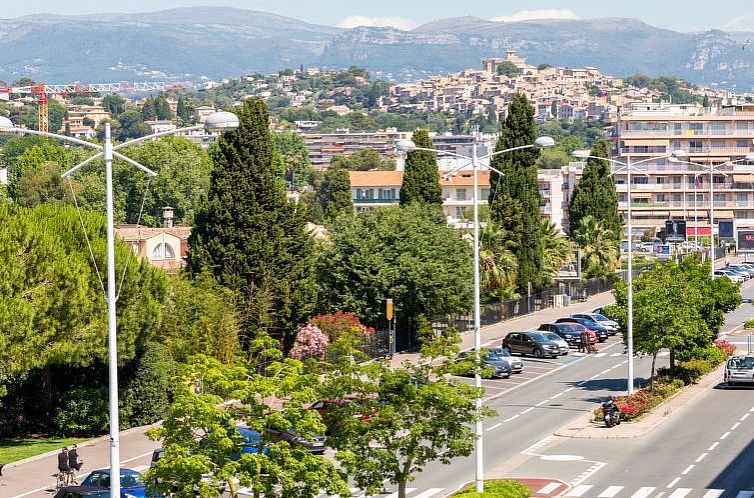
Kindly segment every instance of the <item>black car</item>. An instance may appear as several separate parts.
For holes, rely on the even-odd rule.
[[[585,327],[578,323],[572,322],[574,323],[559,323],[541,324],[538,329],[538,330],[551,332],[556,334],[566,341],[570,346],[579,347],[581,343],[581,334]]]
[[[59,489],[56,493],[53,498],[110,498],[110,490],[88,486],[67,486]]]
[[[273,442],[286,441],[292,446],[299,446],[310,453],[317,454],[322,454],[325,452],[327,436],[323,435],[319,435],[312,437],[310,440],[300,436],[294,429],[282,430],[267,427],[264,432],[270,437]]]
[[[542,357],[549,356],[554,358],[561,354],[567,354],[569,348],[559,346],[558,344],[549,340],[540,333],[535,331],[531,332],[514,332],[510,333],[503,339],[502,348],[507,349],[510,353],[514,353],[532,355],[536,357]]]
[[[596,335],[599,343],[606,342],[609,336],[609,332],[607,328],[599,324],[593,320],[586,319],[582,318],[566,317],[564,318],[560,318],[555,321],[555,323],[576,323],[580,324],[588,329],[593,331]]]

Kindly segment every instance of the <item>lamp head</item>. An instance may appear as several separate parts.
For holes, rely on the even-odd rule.
[[[580,150],[574,150],[571,155],[575,158],[580,159],[588,159],[591,154],[591,150],[587,150],[584,149]]]
[[[404,139],[396,142],[396,147],[399,151],[406,152],[410,152],[416,150],[416,146],[414,142],[411,140]]]
[[[225,111],[221,111],[212,114],[207,117],[204,124],[205,130],[208,132],[218,132],[229,131],[238,129],[239,125],[240,125],[238,117],[233,113]]]
[[[542,149],[554,147],[555,143],[554,138],[547,136],[541,136],[534,141],[534,145],[538,148]]]
[[[672,151],[671,156],[672,158],[681,159],[685,159],[688,155],[688,154],[685,150],[679,149]]]
[[[747,153],[744,159],[748,162],[754,162],[754,153]]]
[[[13,129],[14,127],[13,123],[12,122],[9,118],[2,116],[0,116],[0,129]]]

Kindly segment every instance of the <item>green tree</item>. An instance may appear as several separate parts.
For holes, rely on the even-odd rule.
[[[543,255],[543,272],[548,281],[552,281],[562,267],[572,257],[572,244],[566,236],[559,232],[555,224],[546,219],[541,219],[541,231]]]
[[[49,141],[44,141],[26,149],[17,158],[13,167],[9,171],[8,194],[14,200],[18,194],[17,190],[20,179],[28,173],[33,171],[40,167],[47,162],[52,162],[64,167],[69,166],[69,158],[65,148],[57,143]]]
[[[468,311],[471,301],[471,261],[469,244],[463,241],[459,232],[447,227],[435,209],[416,205],[397,206],[357,213],[355,217],[340,217],[333,224],[330,243],[321,246],[318,261],[318,268],[321,298],[319,308],[324,312],[346,310],[355,313],[371,326],[385,327],[384,304],[387,298],[393,298],[399,327],[408,331],[415,331],[418,316],[432,317]]]
[[[287,182],[297,190],[302,190],[306,184],[307,174],[312,165],[309,156],[309,151],[301,135],[292,131],[275,132],[273,135],[276,149],[282,156],[285,167],[285,178]]]
[[[442,190],[435,152],[420,150],[408,152],[406,160],[400,195],[400,204],[405,205],[411,203],[416,203],[441,206],[443,202]],[[413,134],[412,140],[417,147],[432,149],[433,144],[426,129],[417,129]]]
[[[111,117],[116,118],[126,110],[126,102],[124,98],[119,95],[115,94],[110,94],[103,97],[102,106],[110,113]]]
[[[483,297],[485,301],[496,301],[517,297],[515,292],[518,267],[518,263],[512,250],[514,246],[506,236],[505,231],[495,222],[488,220],[480,230],[479,238],[480,244],[480,283],[483,290]]]
[[[620,256],[619,245],[613,232],[600,220],[589,215],[581,220],[579,227],[574,233],[573,237],[574,241],[582,250],[582,263],[587,277],[601,277],[614,270]]]
[[[24,173],[18,180],[16,186],[16,204],[27,207],[33,207],[42,204],[50,203],[57,204],[61,203],[66,204],[72,203],[68,183],[61,176],[63,169],[57,162],[48,161],[35,168]],[[73,182],[75,192],[80,194],[81,186],[77,182]]]
[[[162,418],[169,405],[169,381],[176,373],[176,365],[171,356],[171,352],[161,343],[147,343],[142,350],[132,366],[132,375],[128,380],[123,393],[122,405],[120,409],[123,417],[123,428],[141,426],[154,423]]]
[[[138,110],[132,109],[120,114],[118,118],[119,128],[117,135],[113,132],[114,138],[120,141],[125,141],[129,139],[142,137],[152,133],[151,127],[144,123],[144,117]]]
[[[344,168],[335,166],[328,169],[325,176],[326,194],[325,213],[328,219],[332,221],[342,215],[350,215],[354,213],[349,172]]]
[[[590,216],[601,221],[606,229],[611,231],[617,242],[620,238],[622,218],[618,211],[617,194],[613,178],[611,174],[611,164],[608,160],[607,143],[603,140],[598,140],[593,146],[591,155],[597,157],[606,159],[588,159],[580,181],[575,187],[569,206],[569,223],[572,234],[578,231],[585,217]]]
[[[284,340],[286,347],[292,345],[297,327],[311,314],[316,298],[316,289],[313,279],[313,245],[305,229],[305,210],[287,201],[281,172],[275,168],[273,142],[270,134],[268,113],[264,101],[249,99],[238,111],[240,128],[222,136],[212,154],[214,164],[208,197],[195,215],[195,226],[189,239],[189,269],[194,276],[207,270],[222,284],[243,296],[239,307],[242,313],[242,340],[245,345],[262,329]]]
[[[508,77],[513,77],[521,74],[521,71],[513,62],[505,60],[497,66],[497,75],[504,75]]]
[[[568,153],[558,149],[550,149],[542,151],[537,161],[537,169],[559,169],[568,165],[571,159]]]
[[[337,155],[332,158],[331,164],[341,166],[351,171],[391,170],[395,170],[395,163],[391,160],[380,156],[378,151],[372,148],[367,147],[359,150],[353,154],[347,155]]]
[[[181,120],[183,124],[189,123],[190,119],[190,115],[187,103],[186,104],[186,99],[184,95],[180,95],[177,102],[176,113],[177,117]]]
[[[504,174],[502,179],[496,173],[491,176],[490,204],[492,220],[497,222],[510,233],[511,239],[517,242],[516,255],[518,262],[518,289],[526,293],[529,283],[536,289],[543,284],[539,205],[540,197],[537,176],[536,163],[539,153],[534,147],[510,152],[492,158],[492,166]],[[537,137],[534,119],[534,109],[523,94],[517,94],[511,103],[501,135],[496,146],[496,151],[533,144]],[[520,204],[521,223],[516,226],[506,226],[509,221],[505,217],[511,205],[505,206],[495,202],[495,196],[502,196],[503,200],[514,199]]]

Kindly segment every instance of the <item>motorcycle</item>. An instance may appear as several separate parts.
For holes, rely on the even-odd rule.
[[[612,399],[611,399],[602,403],[602,407],[605,424],[609,428],[620,424],[620,412],[617,406]]]

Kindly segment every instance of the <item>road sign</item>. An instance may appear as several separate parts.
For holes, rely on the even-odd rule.
[[[393,316],[393,300],[392,298],[388,298],[386,304],[386,317],[388,321],[392,320]]]

